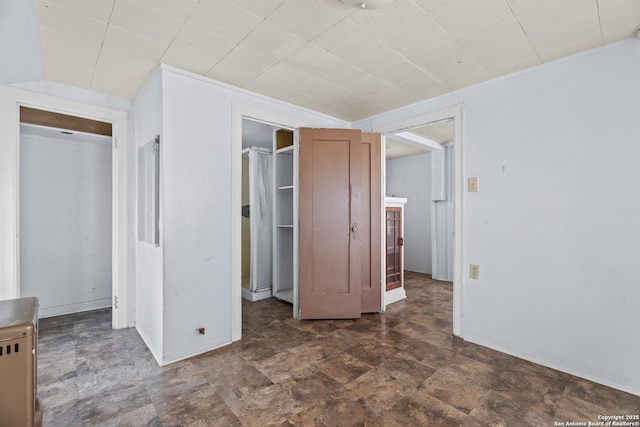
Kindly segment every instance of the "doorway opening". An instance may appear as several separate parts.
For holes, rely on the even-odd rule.
[[[128,246],[127,131],[127,113],[35,94],[16,93],[15,173],[15,211],[15,253],[9,254],[15,257],[15,282],[12,297],[19,298],[35,291],[26,272],[41,274],[46,270],[42,267],[29,268],[31,249],[46,253],[49,262],[76,264],[72,267],[83,271],[77,281],[91,282],[76,285],[87,291],[79,301],[50,299],[50,295],[60,290],[51,286],[52,277],[42,285],[54,288],[38,292],[48,295],[41,299],[41,317],[112,306],[112,328],[132,327],[134,320],[133,307],[130,303],[132,290],[128,288]],[[60,215],[66,221],[75,215],[78,222],[75,228],[81,228],[91,222],[99,222],[106,225],[93,235],[74,236],[73,243],[76,253],[87,240],[100,241],[99,248],[92,247],[88,254],[101,260],[84,263],[73,257],[64,261],[51,259],[52,249],[60,251],[60,238],[53,236],[51,241],[45,240],[57,228],[37,217],[42,209],[60,208],[82,197],[89,199],[100,199],[99,207]],[[107,155],[98,155],[94,152],[79,163],[83,167],[67,170],[64,178],[56,177],[69,184],[51,187],[57,190],[41,197],[23,196],[30,178],[32,183],[47,180],[46,171],[52,172],[57,169],[53,158],[46,159],[35,147],[47,138],[62,141],[44,145],[48,150],[60,143],[69,151],[86,151],[90,147],[101,147],[93,151],[106,151]],[[82,181],[83,172],[88,172],[91,168],[99,169],[100,173],[90,178],[97,182],[107,181],[108,188],[99,186],[93,191],[85,191],[81,197],[78,192],[58,198],[61,189]],[[36,152],[35,168],[31,168],[36,177],[26,178],[29,168],[22,170],[22,160],[34,160],[32,151]],[[99,284],[82,276],[90,270],[101,272],[103,278]],[[79,160],[66,158],[58,152],[54,153],[61,161]],[[36,239],[24,248],[23,237]],[[59,277],[64,277],[67,273],[58,269]],[[45,191],[41,185],[36,191],[41,193]],[[23,213],[36,215],[26,219]],[[21,148],[25,136],[29,141]],[[68,156],[83,157],[77,153]],[[68,264],[67,272],[73,271]]]
[[[462,106],[457,106],[423,114],[383,125],[373,130],[385,134],[385,196],[407,197],[407,211],[412,213],[404,224],[411,229],[405,231],[405,269],[431,274],[433,279],[453,282],[453,333],[459,336],[461,332],[461,288],[460,283],[462,267],[461,259],[462,225],[462,139],[461,134]]]
[[[112,216],[112,199],[111,195],[112,169],[111,148],[112,126],[108,123],[23,107],[20,113],[20,279],[20,293],[22,297],[34,296],[39,298],[39,317],[48,317],[96,309],[110,307],[112,299]]]
[[[407,198],[407,205],[404,216],[404,238],[405,270],[431,275],[434,280],[453,282],[453,142],[454,124],[453,120],[443,120],[394,134],[387,135],[385,145],[386,173],[386,197]]]
[[[107,307],[111,307],[111,155],[110,138],[77,132],[71,133],[54,128],[43,128],[22,124],[21,128],[20,203],[20,258],[21,296],[38,296],[40,303],[40,317],[47,317]]]
[[[251,283],[246,283],[247,287],[243,286],[243,274],[245,281],[251,278],[252,261],[250,256],[251,242],[246,242],[246,237],[250,236],[251,230],[246,228],[251,223],[241,214],[243,210],[251,216],[251,205],[244,209],[247,199],[243,199],[243,186],[249,182],[243,178],[244,149],[253,145],[257,147],[257,151],[266,151],[267,143],[272,150],[274,133],[281,129],[290,131],[307,125],[305,122],[269,111],[252,109],[248,107],[234,106],[233,111],[232,138],[232,214],[232,228],[231,251],[232,255],[231,288],[231,318],[232,329],[231,337],[232,341],[239,341],[242,336],[242,309],[243,293],[246,300],[257,300],[271,296],[272,290],[261,284],[256,284],[255,292],[251,292]],[[262,266],[261,270],[266,277],[267,262],[261,262]],[[269,276],[274,277],[270,269]]]

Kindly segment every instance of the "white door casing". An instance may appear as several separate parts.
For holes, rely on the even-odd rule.
[[[128,277],[128,261],[130,256],[128,248],[128,175],[127,171],[129,118],[127,112],[116,110],[16,88],[0,86],[0,117],[4,118],[0,126],[0,205],[0,299],[20,298],[20,269],[19,178],[20,106],[24,106],[112,123],[113,129],[112,174],[112,281],[113,309],[112,324],[114,328],[130,327],[134,324],[133,290],[129,288]]]
[[[462,117],[463,113],[462,104],[449,107],[421,114],[411,117],[391,122],[373,125],[372,132],[378,132],[384,134],[393,134],[414,128],[421,127],[436,122],[450,119],[454,119],[454,137],[453,141],[454,161],[453,171],[454,175],[454,239],[453,292],[453,332],[457,337],[462,335],[461,325],[462,315],[462,300],[461,296],[462,288],[461,284],[463,268],[462,259],[463,230],[462,226],[463,208],[463,169],[462,146],[463,142],[462,135]]]
[[[279,127],[291,129],[298,129],[309,125],[306,121],[279,114],[271,111],[234,103],[232,107],[232,150],[231,179],[231,202],[230,206],[231,212],[231,270],[230,274],[231,298],[231,342],[240,341],[242,333],[241,259],[241,217],[238,212],[241,202],[242,168],[241,160],[242,142],[242,119],[245,118]]]

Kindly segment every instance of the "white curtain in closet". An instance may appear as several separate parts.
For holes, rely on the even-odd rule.
[[[273,223],[272,219],[273,213],[273,158],[271,152],[265,149],[257,147],[251,147],[249,153],[249,181],[251,245],[250,291],[255,292],[270,288],[272,284],[272,231]]]

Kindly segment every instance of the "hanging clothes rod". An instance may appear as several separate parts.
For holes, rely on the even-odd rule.
[[[272,150],[269,149],[264,147],[263,147],[254,146],[242,149],[242,156],[244,157],[248,156],[249,152],[252,150],[257,152],[261,152],[269,154],[272,154]]]
[[[272,150],[268,148],[256,146],[252,146],[254,147],[249,147],[249,150],[251,150],[263,152],[271,154],[272,152]]]

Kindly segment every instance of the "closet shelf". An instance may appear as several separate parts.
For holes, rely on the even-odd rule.
[[[272,293],[274,297],[293,304],[293,286],[297,265],[295,265],[297,253],[297,202],[294,197],[297,189],[296,184],[296,179],[298,164],[298,147],[292,132],[288,132],[286,140],[281,144],[280,140],[274,141],[275,154],[273,158],[273,178],[275,185],[273,191],[274,206],[273,227],[273,264]]]
[[[285,147],[277,150],[276,153],[281,154],[292,152],[290,153],[292,154],[294,147],[293,145]]]
[[[276,298],[283,300],[290,303],[293,303],[293,289],[284,289],[286,290],[282,290],[274,292],[273,291],[273,296]]]

